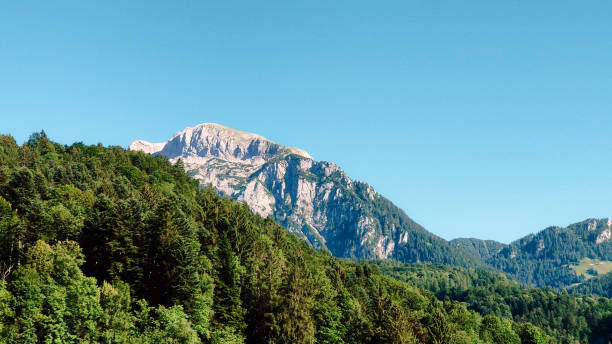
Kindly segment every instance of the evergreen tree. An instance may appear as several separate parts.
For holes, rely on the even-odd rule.
[[[219,238],[217,256],[217,273],[215,281],[214,298],[214,315],[213,319],[216,327],[225,331],[233,331],[239,335],[244,331],[245,327],[244,316],[245,312],[242,306],[241,295],[241,283],[240,279],[243,269],[233,251],[229,240],[226,233],[222,232]]]
[[[313,306],[311,276],[305,265],[303,257],[299,256],[294,256],[290,262],[291,266],[281,288],[282,300],[279,311],[277,315],[277,320],[281,330],[279,339],[281,342],[294,343],[314,343],[315,328],[311,313]]]

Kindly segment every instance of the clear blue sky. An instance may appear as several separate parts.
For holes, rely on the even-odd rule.
[[[215,122],[266,136],[280,143],[305,149],[318,159],[337,162],[351,177],[367,181],[429,230],[447,239],[470,236],[507,242],[550,225],[565,225],[591,217],[612,217],[612,4],[608,1],[470,1],[221,1],[3,1],[0,5],[0,132],[11,134],[21,143],[33,132],[44,128],[53,140],[67,144],[77,141],[126,146],[133,140],[163,141],[184,127],[203,122]]]

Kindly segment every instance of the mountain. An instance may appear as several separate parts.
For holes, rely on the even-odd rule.
[[[133,142],[128,149],[167,157],[171,162],[183,164],[187,173],[200,181],[203,186],[211,185],[220,192],[237,200],[246,202],[253,211],[264,217],[270,216],[315,248],[325,248],[338,257],[377,258],[393,258],[407,262],[427,261],[463,265],[478,265],[480,260],[465,251],[432,234],[411,219],[401,210],[366,183],[350,179],[343,170],[332,162],[316,161],[304,150],[282,146],[259,135],[247,133],[212,123],[204,123],[184,130],[176,134],[166,142],[155,143],[139,140]]]
[[[558,288],[564,288],[580,282],[585,278],[576,273],[578,265],[583,264],[585,259],[595,259],[603,261],[612,261],[612,219],[589,219],[566,227],[549,227],[535,234],[531,234],[513,242],[508,245],[475,239],[457,239],[450,242],[455,246],[467,249],[481,257],[484,262],[504,272],[510,277],[526,284],[538,286],[552,286]]]
[[[528,285],[564,288],[581,282],[585,278],[575,272],[584,258],[612,261],[611,221],[590,219],[567,227],[549,227],[538,233],[529,235],[509,244],[471,238],[460,238],[448,242],[434,235],[412,220],[401,210],[366,183],[350,179],[343,170],[332,162],[316,161],[305,150],[282,146],[256,134],[247,133],[212,123],[206,123],[184,129],[166,142],[154,143],[138,140],[129,145],[131,150],[163,156],[183,166],[188,174],[198,179],[203,186],[211,185],[222,194],[244,202],[255,212],[265,217],[270,216],[315,248],[325,248],[338,257],[365,258],[392,258],[404,262],[434,262],[466,266],[485,266],[505,273],[510,277]]]

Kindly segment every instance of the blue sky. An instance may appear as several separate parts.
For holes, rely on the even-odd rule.
[[[550,225],[565,225],[592,217],[612,217],[612,27],[610,2],[520,1],[349,1],[187,1],[173,2],[151,1],[7,1],[0,4],[0,130],[23,142],[33,132],[44,128],[53,140],[66,144],[78,141],[126,146],[133,140],[163,141],[184,127],[204,122],[215,122],[265,136],[282,144],[303,148],[319,160],[336,161],[351,177],[368,182],[428,229],[445,238],[476,237],[507,242]]]

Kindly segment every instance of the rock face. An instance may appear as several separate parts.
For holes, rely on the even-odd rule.
[[[280,145],[258,135],[243,132],[216,124],[207,123],[187,128],[164,143],[151,143],[140,140],[134,141],[129,149],[154,154],[160,154],[175,162],[181,159],[187,172],[200,181],[203,186],[210,184],[222,193],[247,203],[253,211],[265,217],[271,216],[292,232],[317,248],[326,248],[337,257],[381,258],[394,258],[404,261],[428,261],[466,265],[472,264],[473,257],[438,237],[428,232],[366,183],[351,180],[335,163],[316,161],[305,151]]]

